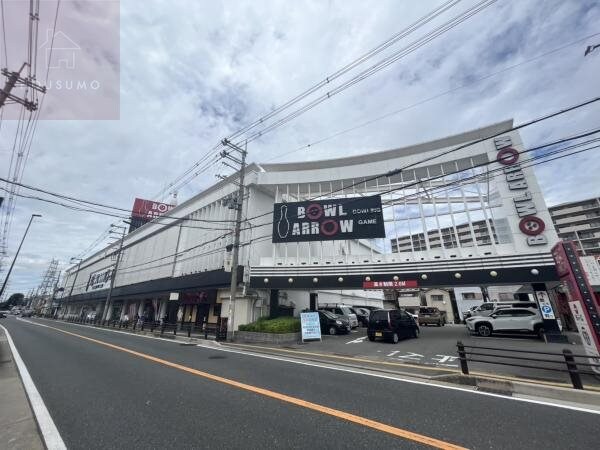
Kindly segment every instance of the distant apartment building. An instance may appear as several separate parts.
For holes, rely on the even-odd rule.
[[[449,227],[438,229],[428,231],[427,236],[423,233],[416,233],[411,235],[407,235],[391,239],[392,253],[412,252],[427,251],[427,242],[430,249],[442,248],[442,243],[444,248],[468,247],[490,245],[492,244],[492,234],[495,243],[499,243],[495,230],[493,221],[478,220],[473,222],[461,224],[454,227]]]
[[[559,238],[563,240],[573,240],[581,256],[600,255],[600,198],[597,197],[576,202],[571,202],[558,205],[548,208],[550,213]]]

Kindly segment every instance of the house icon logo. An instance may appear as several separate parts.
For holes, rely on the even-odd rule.
[[[41,44],[39,48],[45,51],[46,66],[50,69],[75,69],[75,64],[76,54],[81,51],[80,47],[62,31],[59,31],[52,35],[53,31],[52,29],[47,29],[46,34],[46,40]]]

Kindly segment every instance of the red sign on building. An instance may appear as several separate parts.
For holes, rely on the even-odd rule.
[[[392,281],[363,281],[363,289],[392,289],[413,288],[417,288],[418,284],[416,280],[400,280],[396,281],[390,280]]]
[[[175,206],[146,199],[135,198],[131,216],[131,223],[129,232],[133,231],[152,220],[165,214]]]
[[[167,204],[145,199],[135,198],[134,203],[132,210],[132,217],[146,219],[151,220],[155,218],[163,215],[172,209],[175,206]]]

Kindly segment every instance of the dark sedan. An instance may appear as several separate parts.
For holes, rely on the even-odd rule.
[[[340,334],[345,334],[350,333],[351,327],[348,321],[328,311],[318,310],[321,330],[321,334],[327,334],[331,335]]]
[[[351,308],[350,308],[356,315],[359,322],[363,327],[367,327],[368,326],[370,310],[360,307],[353,307]]]

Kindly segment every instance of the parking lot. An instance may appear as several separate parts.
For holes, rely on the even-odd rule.
[[[332,336],[324,335],[321,340],[293,346],[304,351],[358,359],[365,359],[443,369],[459,370],[459,362],[456,343],[460,340],[463,344],[510,350],[515,350],[531,352],[552,352],[561,353],[566,347],[575,354],[585,354],[582,345],[572,343],[566,344],[546,343],[534,336],[496,335],[485,338],[470,334],[464,325],[447,325],[443,327],[420,326],[420,337],[416,339],[405,339],[396,344],[380,341],[371,342],[367,339],[366,328],[360,327],[353,330],[350,334]],[[477,371],[520,378],[525,378],[569,383],[568,373],[554,372],[543,370],[474,362],[469,362],[470,371]],[[600,385],[600,381],[591,376],[586,378],[587,383]],[[521,357],[541,357],[528,353],[519,353]],[[559,362],[563,361],[562,356],[554,358]],[[526,360],[523,364],[532,364]]]

